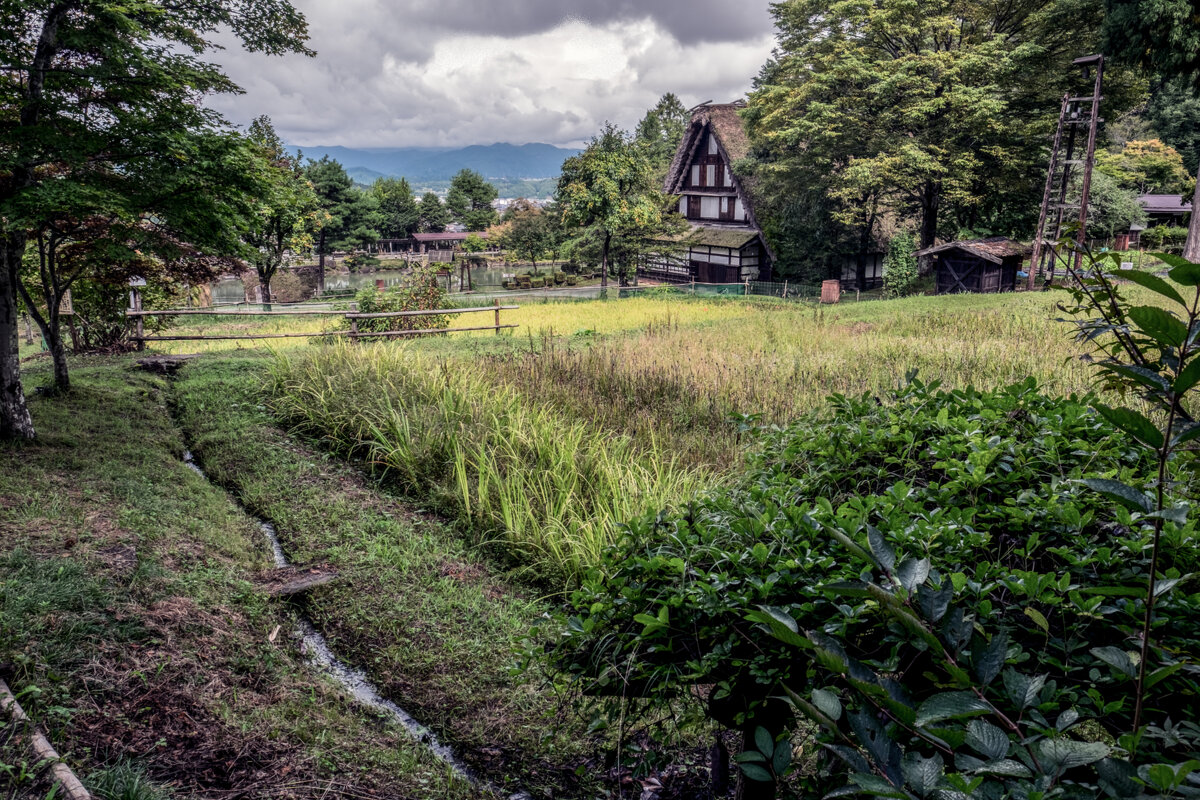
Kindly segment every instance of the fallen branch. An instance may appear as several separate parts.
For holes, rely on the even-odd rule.
[[[4,680],[0,678],[0,709],[5,710],[16,724],[25,724],[30,732],[32,747],[37,758],[50,764],[50,772],[68,800],[92,800],[92,796],[64,762],[50,743],[41,733],[22,708]]]

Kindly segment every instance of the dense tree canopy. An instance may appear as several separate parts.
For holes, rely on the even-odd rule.
[[[463,225],[469,231],[483,231],[498,221],[499,215],[491,203],[499,196],[496,188],[477,172],[467,169],[462,169],[452,178],[445,205],[449,215],[453,221]]]
[[[381,237],[401,239],[410,237],[418,229],[420,220],[419,209],[411,187],[405,178],[381,178],[373,184],[371,191],[377,205],[378,212],[379,230]]]
[[[338,250],[353,250],[365,247],[379,238],[378,227],[380,220],[375,198],[357,188],[343,166],[336,160],[323,156],[319,161],[310,161],[306,169],[306,174],[316,193],[322,219],[315,246],[319,263],[319,289],[323,289],[325,257]]]
[[[921,247],[930,245],[940,233],[952,235],[962,229],[1028,234],[1036,217],[1046,158],[1044,151],[1053,132],[1062,96],[1076,75],[1069,62],[1096,41],[1100,16],[1099,0],[1017,0],[1015,3],[936,1],[915,3],[909,0],[790,0],[772,5],[781,45],[758,79],[746,114],[768,195],[781,199],[815,192],[802,209],[767,208],[768,215],[791,221],[793,230],[810,238],[796,250],[822,246],[821,237],[834,233],[859,242],[885,212],[916,220]],[[1126,80],[1115,72],[1109,78],[1107,113],[1129,104]],[[787,222],[775,222],[776,235],[789,231]]]
[[[434,191],[427,191],[418,202],[418,224],[421,232],[440,232],[445,231],[449,220],[448,212],[445,206]]]
[[[197,101],[205,95],[238,90],[218,69],[200,58],[214,46],[209,38],[219,30],[230,29],[247,49],[274,54],[305,50],[306,22],[287,0],[252,3],[218,0],[182,4],[148,0],[132,3],[103,0],[30,0],[3,5],[0,15],[0,193],[0,438],[33,436],[33,427],[24,402],[15,352],[7,345],[15,339],[18,280],[28,243],[67,208],[80,224],[84,215],[97,211],[111,220],[113,206],[123,206],[122,214],[134,212],[128,202],[142,190],[132,180],[165,180],[188,204],[173,204],[160,195],[162,209],[139,209],[163,235],[157,241],[202,255],[237,249],[239,212],[247,187],[236,185],[255,173],[248,163],[232,164],[247,153],[221,125],[220,117]],[[106,184],[106,198],[89,205],[84,194]],[[74,192],[74,202],[63,204],[59,191]]]
[[[639,123],[635,131],[635,141],[650,162],[653,178],[660,186],[664,180],[690,120],[690,115],[677,96],[672,93],[666,93],[645,115]]]
[[[1176,93],[1184,86],[1191,88],[1193,99],[1200,96],[1200,27],[1197,23],[1200,13],[1195,0],[1106,0],[1105,51],[1120,61],[1139,66],[1152,73],[1175,81]],[[1200,214],[1193,213],[1183,257],[1195,262],[1200,261]],[[1196,130],[1181,131],[1181,138],[1193,146],[1196,140]],[[1193,201],[1193,208],[1200,207],[1200,182],[1198,180]],[[1188,119],[1185,112],[1174,119],[1176,123]],[[1192,106],[1190,113],[1195,115],[1196,109]]]
[[[244,239],[249,248],[248,258],[255,267],[265,302],[270,303],[272,299],[271,281],[289,253],[296,254],[312,251],[314,233],[321,228],[324,218],[319,212],[318,199],[298,156],[292,154],[277,135],[269,118],[262,116],[254,120],[250,126],[249,137],[263,163],[266,188],[259,201],[257,212],[248,218]]]
[[[663,213],[668,202],[654,183],[650,162],[628,134],[609,123],[589,144],[583,153],[567,159],[562,168],[556,199],[561,210],[564,226],[574,230],[578,248],[595,250],[601,269],[602,288],[606,288],[614,253],[624,253],[624,266],[631,266],[636,256],[677,231],[681,221],[677,214]]]

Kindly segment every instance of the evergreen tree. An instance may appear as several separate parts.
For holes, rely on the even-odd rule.
[[[667,92],[645,115],[635,130],[635,141],[643,151],[650,164],[654,180],[660,185],[664,182],[679,145],[690,121],[690,114],[676,95]]]
[[[466,227],[467,231],[482,231],[495,224],[500,217],[491,203],[499,196],[496,188],[485,180],[483,176],[469,169],[463,169],[452,178],[445,205],[452,220]]]
[[[406,178],[379,178],[372,187],[371,192],[376,201],[380,217],[379,232],[383,238],[404,239],[409,237],[419,228],[420,216],[417,202]]]
[[[339,249],[359,249],[379,239],[377,228],[379,221],[376,206],[372,197],[358,189],[342,165],[337,161],[324,156],[318,161],[310,161],[306,169],[306,174],[316,193],[322,217],[315,248],[318,256],[318,291],[324,291],[325,256]]]
[[[427,191],[422,197],[418,204],[418,220],[420,232],[433,233],[442,232],[446,229],[449,219],[448,211],[434,191]]]

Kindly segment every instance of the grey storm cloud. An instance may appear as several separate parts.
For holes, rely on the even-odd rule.
[[[500,141],[575,144],[587,139],[608,119],[628,128],[665,92],[676,92],[686,103],[733,99],[745,92],[774,44],[767,0],[740,3],[714,0],[524,0],[516,3],[481,0],[293,0],[308,18],[314,57],[271,58],[244,52],[230,39],[217,59],[245,94],[215,98],[210,104],[238,125],[267,113],[285,139],[301,145],[391,146],[460,145]]]

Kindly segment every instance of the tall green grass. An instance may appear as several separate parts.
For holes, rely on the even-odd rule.
[[[396,344],[336,345],[278,355],[271,369],[273,406],[278,414],[306,432],[326,438],[337,449],[366,456],[412,494],[429,496],[488,540],[501,543],[515,561],[549,582],[569,584],[598,561],[601,550],[615,539],[618,523],[653,507],[663,507],[691,497],[706,484],[699,470],[684,468],[666,448],[637,446],[630,437],[564,417],[531,398],[487,381],[471,363],[438,361]]]

